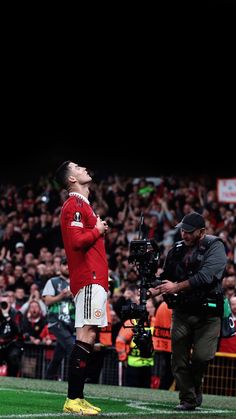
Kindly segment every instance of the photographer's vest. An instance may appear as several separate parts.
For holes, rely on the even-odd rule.
[[[136,345],[132,339],[129,346],[130,346],[130,348],[128,356],[128,365],[132,367],[149,367],[154,365],[154,355],[148,358],[140,357],[140,351],[136,346]],[[152,326],[148,327],[143,328],[146,330],[151,330],[152,335],[153,333],[154,327]],[[136,320],[132,320],[133,325],[137,325],[137,321]]]
[[[74,328],[75,314],[75,306],[73,300],[70,298],[65,298],[62,300],[54,303],[48,307],[47,317],[48,321],[49,327],[54,324],[58,322],[62,322],[68,326],[72,329]],[[58,276],[51,279],[52,285],[55,291],[55,296],[61,293],[62,290],[68,288],[68,282],[62,277]]]
[[[198,272],[204,260],[204,256],[206,252],[214,242],[223,240],[215,236],[206,235],[198,247],[193,248],[191,255],[188,251],[192,250],[184,244],[184,241],[180,241],[176,243],[167,256],[166,265],[163,274],[161,274],[161,279],[167,279],[173,282],[182,282]],[[186,311],[188,313],[196,314],[202,310],[202,305],[207,297],[213,297],[218,296],[222,299],[222,291],[219,280],[216,280],[208,289],[201,287],[201,289],[188,290],[175,296],[174,294],[166,295],[164,298],[169,308],[175,308],[182,311]]]

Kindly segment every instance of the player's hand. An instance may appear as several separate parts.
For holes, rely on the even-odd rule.
[[[108,229],[108,225],[106,221],[102,221],[100,217],[101,216],[97,216],[97,221],[95,226],[99,231],[101,235],[105,233]]]

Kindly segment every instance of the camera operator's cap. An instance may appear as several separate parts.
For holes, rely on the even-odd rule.
[[[192,212],[184,216],[182,220],[179,224],[176,225],[176,229],[178,227],[182,229],[187,232],[192,232],[197,229],[200,229],[205,228],[205,221],[201,214],[200,214],[196,212]]]

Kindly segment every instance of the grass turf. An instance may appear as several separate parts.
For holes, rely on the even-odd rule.
[[[174,407],[178,402],[178,393],[169,391],[102,385],[97,385],[87,384],[85,387],[85,398],[93,404],[99,406],[102,410],[102,416],[109,418],[132,417],[137,419],[146,417],[151,418],[163,418],[168,416],[172,419],[184,416],[190,419],[197,416],[204,418],[218,417],[221,418],[236,417],[236,399],[232,397],[208,395],[204,395],[203,407],[193,412],[175,412]],[[23,378],[0,377],[0,419],[14,418],[23,419],[31,418],[38,419],[45,417],[51,419],[55,419],[59,417],[75,417],[74,415],[62,414],[62,408],[65,400],[67,388],[67,382],[62,382],[38,380]]]

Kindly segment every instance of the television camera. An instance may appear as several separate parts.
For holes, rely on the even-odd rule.
[[[148,318],[148,313],[146,309],[147,293],[148,289],[161,284],[161,282],[155,275],[158,266],[159,252],[157,242],[153,239],[138,239],[130,242],[128,262],[135,265],[140,275],[140,302],[137,304],[132,302],[122,307],[121,314],[121,319],[124,321],[129,319],[138,321],[132,327],[134,333],[133,340],[140,352],[140,357],[150,357],[153,351],[151,330],[147,328],[150,326]]]

